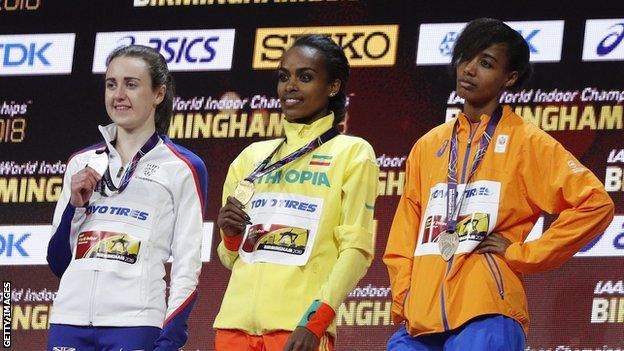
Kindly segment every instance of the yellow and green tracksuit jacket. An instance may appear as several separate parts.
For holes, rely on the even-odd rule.
[[[325,303],[335,311],[365,273],[373,258],[373,215],[378,186],[378,169],[373,149],[365,140],[354,136],[339,135],[302,157],[256,180],[254,196],[245,209],[253,222],[238,251],[221,241],[217,250],[221,262],[232,271],[228,286],[214,324],[215,329],[238,329],[252,335],[259,335],[278,330],[293,330],[315,299]],[[280,143],[282,139],[252,143],[230,165],[223,189],[223,204],[233,193],[237,183],[249,175]],[[284,121],[286,141],[272,158],[272,162],[283,158],[331,128],[335,117],[331,114],[308,125]],[[326,330],[335,336],[335,321]]]

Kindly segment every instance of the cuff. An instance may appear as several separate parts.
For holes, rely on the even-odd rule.
[[[298,325],[304,327],[312,332],[320,339],[331,324],[335,316],[335,311],[329,305],[318,300],[314,300],[314,301],[305,313]]]
[[[243,238],[243,234],[238,234],[240,235],[232,236],[232,237],[225,235],[223,235],[223,239],[224,245],[228,250],[233,251],[238,251],[242,242]]]

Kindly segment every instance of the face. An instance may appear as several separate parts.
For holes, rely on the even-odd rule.
[[[483,106],[497,99],[503,91],[513,85],[517,79],[518,75],[518,71],[508,71],[508,65],[507,44],[498,43],[490,46],[476,55],[472,60],[460,62],[457,66],[456,71],[457,78],[456,85],[457,94],[466,100],[466,103],[477,106]]]
[[[322,53],[311,47],[293,47],[284,54],[278,72],[278,79],[277,92],[281,102],[283,111],[288,121],[308,124],[328,114],[328,105],[330,96],[334,95],[339,91],[340,81],[336,79],[330,82],[329,76]]]
[[[163,100],[166,87],[162,86],[155,91],[152,88],[147,63],[139,58],[122,56],[112,60],[107,69],[105,81],[105,101],[107,113],[117,126],[128,131],[132,131],[155,128],[155,122],[154,118],[156,106]]]

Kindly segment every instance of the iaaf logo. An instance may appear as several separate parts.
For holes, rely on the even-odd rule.
[[[624,60],[624,18],[620,19],[587,20],[585,26],[585,33],[583,49],[583,61],[590,61],[611,60],[615,61]]]
[[[72,69],[75,34],[70,33],[66,34],[40,34],[18,35],[0,35],[0,76],[13,75],[33,75],[56,74],[70,74]]]
[[[145,45],[153,48],[161,53],[167,62],[170,71],[198,71],[231,70],[235,33],[235,29],[221,29],[219,30],[190,30],[168,31],[124,32],[97,33],[96,38],[93,67],[93,73],[104,73],[106,69],[106,59],[110,53],[119,47],[135,44]]]
[[[558,20],[552,21],[528,21],[506,22],[506,23],[521,34],[529,46],[532,62],[560,62],[563,37],[564,21]],[[450,64],[452,53],[455,42],[467,23],[440,23],[438,24],[421,24],[419,34],[417,54],[416,61],[417,65],[427,65]]]

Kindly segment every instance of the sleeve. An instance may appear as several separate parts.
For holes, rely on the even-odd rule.
[[[365,143],[367,147],[360,150],[360,155],[355,156],[354,161],[347,169],[342,187],[341,221],[339,226],[334,228],[334,237],[338,245],[338,258],[320,290],[320,299],[313,302],[299,324],[308,328],[320,338],[332,322],[339,307],[348,294],[365,274],[373,259],[373,223],[374,207],[379,185],[379,172],[372,147]]]
[[[71,238],[75,236],[80,226],[84,222],[86,215],[86,208],[82,207],[77,208],[70,204],[71,190],[71,177],[80,170],[80,166],[76,156],[70,159],[64,177],[62,191],[55,208],[52,226],[52,235],[47,248],[47,261],[50,268],[55,275],[60,278],[70,264],[72,257],[72,251]]]
[[[227,268],[231,270],[235,262],[238,258],[238,250],[242,242],[243,236],[242,234],[236,236],[232,238],[225,236],[222,231],[220,231],[221,241],[217,248],[217,253],[222,264]],[[230,164],[223,187],[222,198],[222,205],[225,205],[227,201],[227,197],[233,194],[237,183],[244,178],[242,165],[245,163],[244,158],[245,150]]]
[[[207,172],[204,164],[197,156],[193,155],[187,161],[188,168],[181,170],[178,174],[184,174],[176,192],[177,196],[175,207],[175,215],[174,230],[171,247],[173,261],[170,276],[170,291],[166,316],[160,336],[155,343],[155,350],[177,350],[184,345],[188,337],[186,322],[189,316],[197,297],[196,288],[202,265],[201,256],[201,248],[203,233],[203,215],[205,206],[207,187]]]
[[[388,271],[392,295],[392,304],[391,313],[394,323],[398,324],[405,319],[403,309],[404,303],[411,285],[411,277],[414,253],[417,243],[418,232],[420,225],[422,211],[421,206],[420,163],[420,146],[417,142],[406,161],[406,184],[398,205],[388,237],[386,248],[383,259]]]
[[[586,168],[556,140],[544,133],[543,135],[529,139],[523,153],[523,163],[520,170],[523,180],[523,185],[530,204],[550,214],[559,214],[558,217],[539,239],[527,243],[517,242],[510,245],[505,252],[505,259],[512,268],[523,273],[542,271],[557,267],[570,258],[607,227],[613,218],[614,204],[601,183],[591,171]]]

